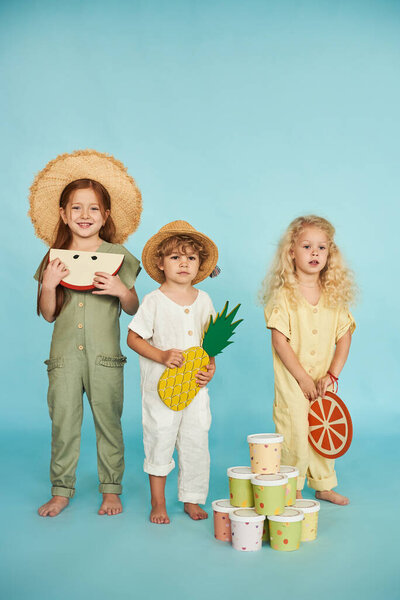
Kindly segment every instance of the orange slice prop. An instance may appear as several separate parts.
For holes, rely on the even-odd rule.
[[[334,393],[327,391],[324,398],[318,398],[310,403],[309,414],[308,418],[309,424],[309,433],[308,440],[313,449],[319,454],[326,458],[336,459],[346,453],[351,444],[353,433],[352,421],[348,410],[343,401]]]

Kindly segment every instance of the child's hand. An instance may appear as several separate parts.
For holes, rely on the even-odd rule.
[[[162,364],[169,368],[178,368],[182,366],[184,362],[184,358],[182,352],[176,349],[169,349],[171,350],[162,351]]]
[[[62,279],[69,275],[69,271],[63,262],[61,262],[59,258],[55,258],[54,260],[50,261],[43,273],[43,279],[42,284],[44,288],[51,289],[55,289],[60,283]]]
[[[317,381],[316,388],[319,396],[322,398],[324,397],[328,387],[332,383],[331,379],[329,375],[325,375],[325,376],[321,378]]]
[[[107,273],[103,272],[95,272],[95,276],[93,280],[93,284],[98,290],[92,292],[93,294],[102,295],[108,295],[115,296],[121,298],[127,291],[127,289],[120,279],[118,275],[113,276]]]
[[[319,395],[317,389],[313,380],[309,375],[305,374],[303,378],[298,381],[298,383],[304,395],[307,399],[311,401],[316,399]]]
[[[197,385],[201,388],[206,386],[213,377],[215,373],[215,368],[216,370],[215,363],[210,362],[206,366],[207,371],[202,370],[198,371],[195,375]]]

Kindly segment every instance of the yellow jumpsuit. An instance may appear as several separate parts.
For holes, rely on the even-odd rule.
[[[290,305],[285,291],[281,290],[265,307],[265,316],[267,328],[277,330],[286,336],[300,363],[306,371],[316,381],[327,373],[334,354],[336,342],[349,330],[352,334],[356,326],[354,320],[347,308],[329,308],[325,305],[323,294],[315,307],[301,296],[295,309]],[[297,488],[302,490],[307,476],[309,487],[319,491],[330,490],[338,484],[334,467],[334,460],[325,458],[315,452],[308,442],[308,417],[309,403],[295,379],[283,364],[274,348],[272,348],[275,383],[275,392],[273,415],[276,431],[284,436],[282,452],[282,464],[290,465],[299,468]]]

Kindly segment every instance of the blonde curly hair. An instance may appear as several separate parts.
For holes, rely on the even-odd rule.
[[[263,305],[267,304],[281,289],[286,290],[290,304],[295,308],[299,297],[295,265],[290,253],[303,229],[307,227],[314,227],[322,230],[328,236],[328,256],[326,264],[320,274],[320,283],[326,305],[330,307],[349,306],[356,298],[356,288],[352,272],[347,267],[339,250],[334,241],[335,227],[327,220],[316,215],[300,216],[293,220],[279,242],[278,248],[270,268],[263,282],[259,295],[259,299]]]

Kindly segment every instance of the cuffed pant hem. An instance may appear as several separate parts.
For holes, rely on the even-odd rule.
[[[52,486],[51,492],[52,496],[60,496],[68,498],[72,498],[73,497],[75,493],[75,489],[73,488],[68,488],[56,486]]]
[[[166,476],[174,469],[175,465],[175,461],[173,459],[168,465],[156,465],[152,464],[145,460],[143,466],[144,472],[150,475],[161,476]]]
[[[185,503],[186,502],[196,504],[205,504],[207,498],[207,494],[203,495],[202,495],[198,493],[190,493],[182,491],[179,491],[178,496],[178,500]]]
[[[122,485],[120,484],[105,483],[101,483],[99,486],[99,492],[102,493],[111,493],[119,495],[122,493]]]
[[[313,489],[317,491],[321,491],[330,490],[337,486],[337,479],[336,474],[332,475],[332,476],[322,479],[317,480],[317,479],[308,478],[308,486]]]
[[[297,491],[302,491],[304,487],[305,481],[305,477],[298,476],[297,479]]]

